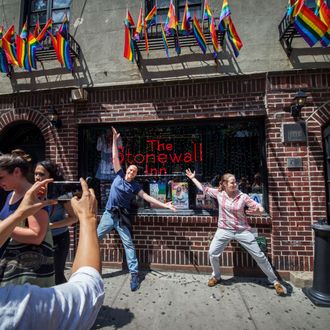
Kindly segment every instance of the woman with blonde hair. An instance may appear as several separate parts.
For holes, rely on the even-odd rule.
[[[284,295],[284,290],[273,270],[271,265],[265,255],[261,250],[253,234],[246,218],[246,214],[254,215],[261,215],[264,211],[262,205],[256,202],[246,194],[239,191],[235,176],[229,173],[224,174],[221,179],[218,188],[203,187],[201,183],[195,178],[195,171],[193,172],[187,168],[186,173],[187,177],[192,180],[196,187],[217,200],[219,207],[218,227],[210,246],[209,251],[210,262],[213,270],[212,276],[208,282],[208,286],[212,287],[220,283],[221,279],[219,257],[225,248],[232,239],[236,240],[244,247],[257,263],[274,287],[278,295]]]
[[[28,217],[18,226],[16,226],[11,235],[11,239],[5,248],[2,256],[0,260],[0,287],[10,283],[17,284],[31,283],[44,287],[55,285],[54,276],[53,241],[49,227],[48,208],[45,207],[33,215]],[[22,150],[18,149],[12,151],[11,154],[5,154],[0,156],[0,187],[9,192],[5,203],[0,213],[0,220],[6,218],[14,212],[20,204],[27,190],[32,186],[31,179],[31,157]]]

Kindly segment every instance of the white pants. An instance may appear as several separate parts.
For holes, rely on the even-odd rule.
[[[271,265],[265,255],[261,250],[253,234],[249,230],[238,231],[227,229],[222,229],[218,228],[212,241],[209,249],[209,253],[210,261],[213,271],[212,275],[219,280],[221,276],[220,272],[220,268],[219,257],[224,250],[227,245],[228,245],[229,241],[233,239],[239,242],[249,253],[257,263],[258,265],[265,274],[270,282],[273,283],[278,280],[275,274]]]

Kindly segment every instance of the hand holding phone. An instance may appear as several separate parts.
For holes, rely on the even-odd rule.
[[[60,201],[66,201],[70,200],[75,196],[76,196],[80,198],[82,194],[82,189],[81,185],[79,181],[54,181],[50,183],[49,183],[47,187],[47,199],[56,199]]]

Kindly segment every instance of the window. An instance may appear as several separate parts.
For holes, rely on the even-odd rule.
[[[155,123],[151,124],[117,125],[116,127],[121,134],[122,142],[119,149],[121,162],[124,169],[131,164],[138,165],[139,171],[137,179],[142,186],[144,191],[162,200],[173,200],[184,192],[180,206],[184,210],[214,209],[216,206],[199,194],[193,183],[185,175],[185,171],[188,167],[196,171],[198,179],[205,184],[217,187],[219,182],[219,175],[230,172],[235,174],[240,185],[240,189],[261,201],[267,207],[266,190],[266,172],[264,142],[264,124],[262,120],[253,121],[211,122],[187,122],[171,124]],[[113,177],[113,170],[109,161],[111,157],[111,126],[101,126],[89,127],[80,127],[79,165],[79,174],[85,177],[90,176],[94,178],[93,184],[98,194],[100,209],[104,209]],[[150,209],[150,204],[139,201],[139,213],[145,209]]]
[[[160,23],[160,22],[165,23],[167,17],[170,0],[146,0],[145,4],[146,14],[147,15],[155,4],[157,7],[157,22]],[[188,4],[190,13],[193,19],[195,13],[198,19],[201,19],[203,6],[201,0],[188,0]],[[178,20],[179,22],[182,19],[186,0],[172,0],[175,7]]]
[[[307,6],[313,10],[315,10],[317,1],[315,0],[305,0],[305,2],[306,6]],[[325,2],[329,7],[330,3],[330,0],[325,0]]]
[[[53,32],[57,31],[65,16],[65,13],[70,20],[70,7],[72,0],[32,0],[30,1],[25,1],[25,5],[23,18],[24,22],[26,16],[28,19],[28,23],[30,31],[33,31],[38,21],[41,27],[46,23],[48,19],[52,17],[53,21]]]

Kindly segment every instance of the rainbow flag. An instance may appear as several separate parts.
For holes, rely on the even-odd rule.
[[[135,31],[133,38],[136,40],[140,40],[140,36],[142,31],[142,5],[141,5],[139,14],[137,23]]]
[[[193,22],[193,32],[196,40],[204,54],[206,53],[206,48],[207,50],[206,44],[206,40],[200,25],[198,20],[196,17],[196,15],[194,15]]]
[[[9,67],[5,52],[4,51],[0,46],[0,72],[8,74],[9,72]]]
[[[209,22],[212,18],[212,14],[207,0],[205,0],[204,3],[203,19],[206,20],[206,18]]]
[[[328,29],[328,27],[314,14],[312,10],[307,7],[306,5],[302,4],[299,11],[295,17],[294,24],[295,27],[298,32],[304,39],[309,45],[310,47],[314,46],[317,41],[321,41]]]
[[[156,24],[157,7],[156,5],[155,5],[145,18],[144,21],[144,25],[146,30],[151,26]]]
[[[214,17],[212,17],[211,22],[210,28],[210,32],[212,40],[213,47],[214,53],[213,51],[214,58],[217,58],[219,50],[219,46],[218,39],[216,31]]]
[[[73,67],[73,65],[70,53],[70,48],[69,41],[64,38],[60,32],[57,32],[56,36],[57,38],[57,47],[58,51],[59,59],[61,63],[67,70],[72,71]]]
[[[124,57],[132,62],[134,61],[134,46],[133,41],[131,37],[131,32],[129,27],[125,24],[124,43],[124,51],[123,55]]]
[[[222,9],[220,13],[219,23],[218,25],[218,29],[220,32],[224,32],[226,30],[227,24],[227,17],[231,15],[230,6],[229,8],[228,1],[226,0],[223,1]]]
[[[166,55],[169,59],[169,51],[167,39],[166,34],[162,23],[161,25],[161,32],[164,45]]]
[[[36,39],[40,33],[41,29],[40,31],[40,27],[39,20],[38,20],[35,27],[34,32],[33,34]]]
[[[172,35],[177,31],[177,27],[178,23],[177,18],[175,13],[175,9],[172,0],[171,1],[169,8],[167,17],[165,23],[165,30],[167,33],[168,34]]]
[[[28,31],[27,22],[25,22],[22,28],[20,36],[22,39],[27,39],[28,35]]]
[[[68,18],[66,13],[65,13],[62,24],[60,26],[58,32],[66,39],[68,38],[69,22]]]
[[[43,41],[47,36],[47,31],[49,34],[52,28],[52,18],[50,18],[46,23],[45,25],[39,34],[36,38],[39,43]]]
[[[36,51],[37,49],[41,49],[43,48],[41,44],[40,44],[32,33],[29,33],[27,41],[28,58],[30,67],[37,69],[36,60]]]
[[[16,35],[16,42],[15,40],[16,46],[16,54],[17,58],[18,66],[25,69],[26,70],[31,71],[31,67],[29,63],[27,49],[27,43],[26,39],[21,38],[19,35]]]
[[[330,43],[330,10],[324,1],[325,0],[318,0],[317,3],[317,7],[315,12],[323,23],[327,26],[328,30],[327,31],[320,41],[323,47],[325,47],[329,45]]]
[[[182,20],[181,29],[187,36],[190,33],[191,27],[190,23],[191,17],[189,10],[188,4],[188,0],[186,0],[186,2],[185,6]]]
[[[14,44],[14,36],[15,34],[14,29],[14,25],[11,25],[2,38],[2,48],[5,52],[7,59],[8,63],[11,64],[18,66],[17,58],[16,53],[16,48]]]
[[[239,55],[239,52],[243,45],[242,42],[237,33],[234,25],[232,21],[230,16],[228,16],[228,24],[227,35],[232,48],[236,57],[240,56]]]

